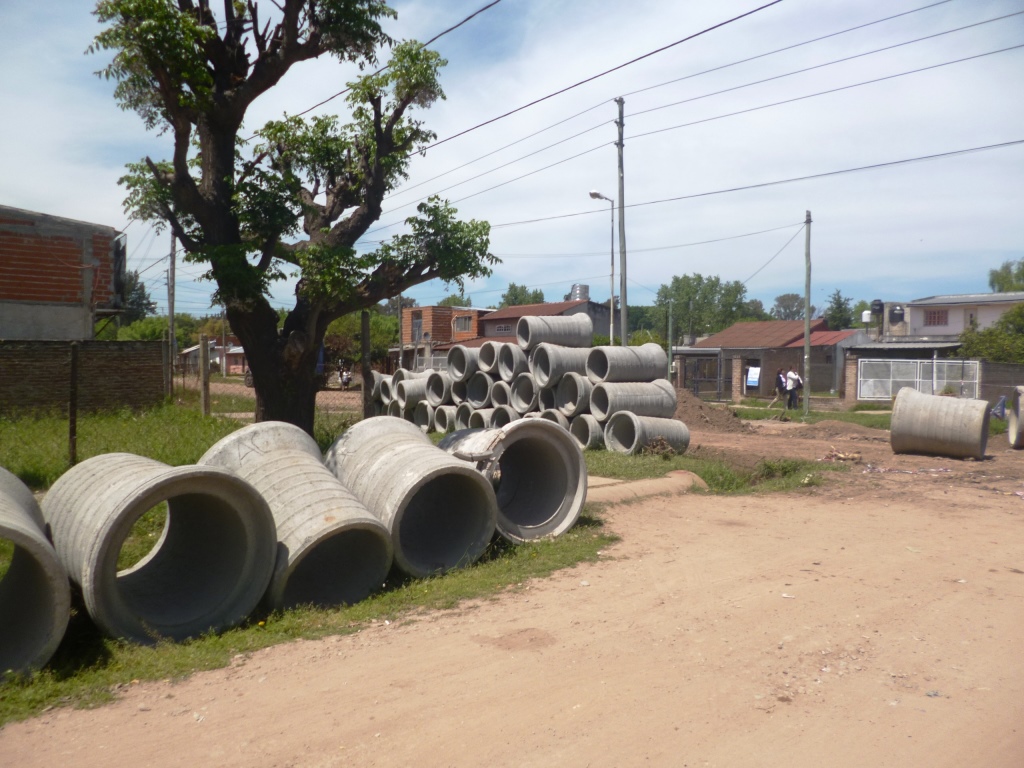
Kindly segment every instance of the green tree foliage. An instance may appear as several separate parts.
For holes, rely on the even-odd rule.
[[[325,347],[328,351],[328,357],[332,364],[340,362],[351,368],[361,356],[361,311],[336,319],[329,325],[325,337]],[[371,307],[370,316],[370,346],[371,362],[380,363],[387,358],[388,349],[398,344],[398,316],[384,314],[377,309]]]
[[[437,306],[458,307],[472,307],[471,297],[466,296],[460,293],[461,294],[452,294],[437,302]]]
[[[120,325],[127,325],[145,317],[152,315],[156,312],[156,304],[151,298],[144,283],[140,280],[138,270],[126,271],[124,290],[125,301],[120,317]]]
[[[543,291],[539,289],[529,290],[526,285],[520,285],[510,282],[507,291],[501,297],[499,307],[503,308],[505,307],[544,303],[545,300]]]
[[[380,0],[277,0],[265,17],[257,0],[216,4],[186,0],[99,0],[95,14],[106,27],[95,37],[91,51],[113,51],[113,60],[99,74],[116,82],[115,97],[122,108],[136,111],[147,127],[170,135],[171,159],[131,164],[121,181],[127,188],[126,208],[133,219],[169,225],[186,252],[186,260],[207,267],[206,276],[215,282],[214,300],[223,305],[251,365],[257,398],[256,419],[289,421],[312,432],[316,387],[314,371],[320,346],[329,323],[436,277],[462,288],[464,278],[487,276],[496,260],[489,252],[489,224],[459,220],[448,202],[433,198],[418,205],[416,215],[406,220],[407,231],[367,253],[354,246],[381,214],[382,199],[406,177],[409,159],[436,138],[415,114],[444,97],[438,78],[444,59],[413,41],[394,44],[380,24],[396,14]],[[377,51],[392,45],[389,65],[348,84],[348,124],[331,115],[273,120],[254,132],[242,128],[248,107],[278,84],[294,65],[326,55],[376,69]],[[282,326],[268,299],[270,285],[287,274],[299,276],[295,304]]]
[[[854,325],[867,328],[868,324],[864,324],[861,320],[864,311],[870,311],[871,307],[869,301],[862,299],[854,304],[851,311],[854,319]]]
[[[150,316],[141,319],[127,326],[120,327],[117,332],[117,341],[160,341],[165,338],[169,325],[167,316]],[[175,335],[178,352],[198,342],[199,321],[192,315],[175,313]]]
[[[724,282],[717,276],[706,276],[696,274],[673,277],[670,283],[659,288],[655,306],[657,313],[651,328],[667,335],[668,302],[672,302],[673,331],[671,343],[677,344],[692,332],[697,337],[717,332],[737,322],[748,319],[758,319],[749,313],[758,309],[746,300],[746,287],[739,281]]]
[[[415,299],[407,297],[394,296],[389,298],[378,306],[380,312],[397,318],[400,313],[400,308],[411,308],[419,305]]]
[[[827,323],[830,330],[841,330],[851,328],[854,323],[854,315],[851,306],[851,299],[842,296],[841,292],[837,289],[830,297],[829,304],[824,311],[823,315]]]
[[[798,320],[804,318],[804,297],[795,293],[788,293],[775,297],[775,302],[770,314],[773,319],[784,320]],[[817,309],[812,303],[811,308],[811,318],[815,317]]]
[[[965,330],[960,337],[961,345],[960,353],[963,357],[980,358],[991,362],[1024,364],[1024,305],[1018,305],[1003,314],[991,327],[981,330],[974,327]]]
[[[765,309],[762,301],[758,299],[751,299],[744,304],[742,321],[758,321],[771,320],[772,318],[769,312]]]
[[[1024,258],[1017,261],[1007,260],[998,268],[989,271],[989,284],[992,291],[998,293],[1024,291]]]

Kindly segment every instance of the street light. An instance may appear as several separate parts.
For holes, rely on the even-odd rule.
[[[610,344],[614,346],[614,272],[615,256],[614,245],[615,237],[614,214],[614,199],[605,196],[596,190],[592,190],[589,194],[592,199],[599,199],[608,201],[610,203],[611,223],[611,262],[610,285],[609,312],[609,328]]]

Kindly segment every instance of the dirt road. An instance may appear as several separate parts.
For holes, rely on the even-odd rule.
[[[1005,440],[994,440],[984,463],[892,455],[879,433],[833,425],[806,427],[776,424],[750,432],[702,432],[696,427],[691,448],[699,454],[727,453],[743,463],[774,454],[819,458],[831,450],[862,453],[862,463],[819,486],[788,495],[725,497],[687,495],[652,499],[606,510],[607,525],[622,538],[600,560],[446,613],[417,616],[348,636],[272,648],[183,682],[134,685],[115,703],[93,711],[56,710],[0,731],[0,765],[9,766],[639,766],[898,766],[1020,768],[1024,760],[1024,497],[1024,456],[1005,451]]]

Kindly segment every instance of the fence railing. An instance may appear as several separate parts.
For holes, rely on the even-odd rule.
[[[910,387],[926,394],[950,394],[960,397],[977,398],[979,394],[979,362],[967,360],[905,360],[861,359],[858,363],[858,400],[891,400],[902,387]]]

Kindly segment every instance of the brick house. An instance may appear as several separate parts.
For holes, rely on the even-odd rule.
[[[0,205],[0,338],[24,340],[83,340],[92,338],[94,323],[101,316],[118,313],[122,307],[126,262],[126,237],[113,228]]]

